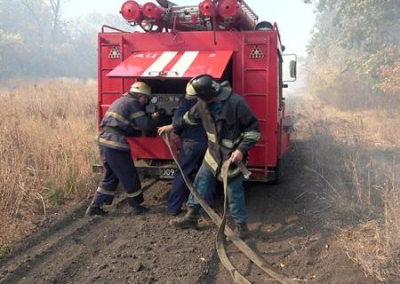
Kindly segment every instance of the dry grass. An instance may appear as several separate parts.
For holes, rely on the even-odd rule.
[[[32,221],[43,218],[51,207],[63,203],[65,199],[82,198],[92,191],[95,181],[91,169],[91,164],[97,160],[97,147],[93,140],[96,130],[96,82],[83,83],[69,79],[58,79],[45,82],[35,83],[16,83],[13,88],[0,87],[0,221],[1,225],[0,236],[0,246],[16,240],[29,233],[34,226]]]
[[[296,124],[298,138],[306,142],[310,155],[308,167],[322,179],[326,185],[326,194],[331,197],[331,201],[344,214],[350,214],[358,220],[352,224],[345,224],[340,240],[351,258],[363,267],[366,273],[375,276],[382,281],[393,275],[400,275],[400,265],[398,261],[400,254],[400,221],[398,217],[400,213],[399,161],[396,160],[400,146],[400,127],[400,115],[394,114],[388,114],[383,111],[342,111],[325,105],[316,99],[310,98],[298,105],[295,112],[298,120]]]

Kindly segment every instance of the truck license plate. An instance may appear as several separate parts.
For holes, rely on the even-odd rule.
[[[171,168],[164,168],[160,169],[160,177],[163,178],[173,178],[174,174],[177,169]]]

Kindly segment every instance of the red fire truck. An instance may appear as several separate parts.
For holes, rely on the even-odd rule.
[[[132,83],[136,81],[144,81],[152,87],[153,96],[146,110],[149,114],[157,110],[163,110],[164,116],[161,124],[169,124],[179,100],[185,93],[186,84],[192,77],[202,74],[209,74],[221,82],[229,81],[234,91],[244,97],[260,122],[261,136],[259,141],[251,151],[248,167],[252,174],[251,180],[264,181],[278,181],[280,177],[279,159],[290,149],[290,134],[291,124],[290,117],[285,114],[285,104],[282,91],[287,86],[283,79],[283,47],[277,25],[266,22],[258,22],[258,17],[243,0],[205,0],[198,5],[188,6],[179,6],[167,0],[157,0],[157,4],[149,2],[143,5],[131,0],[122,5],[121,14],[130,25],[135,27],[136,31],[128,32],[104,25],[98,37],[98,121],[100,122],[111,103],[129,90]],[[145,133],[140,137],[130,138],[131,150],[132,155],[137,162],[138,169],[143,175],[165,177],[172,177],[175,169],[169,150],[161,138],[154,133]],[[296,60],[290,60],[290,76],[295,79],[296,75]]]

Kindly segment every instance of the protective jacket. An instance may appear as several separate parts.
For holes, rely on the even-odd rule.
[[[176,134],[183,140],[187,139],[191,140],[195,140],[196,142],[203,143],[207,144],[207,136],[203,126],[200,124],[192,126],[176,128],[174,129]],[[179,104],[177,108],[174,113],[173,120],[174,121],[178,120],[183,117],[184,114],[189,110],[197,103],[197,99],[188,99],[184,97],[180,99]]]
[[[141,131],[146,132],[155,128],[157,124],[157,121],[150,118],[144,113],[144,108],[136,98],[129,93],[127,93],[112,103],[105,115],[101,123],[102,130],[98,138],[99,145],[119,150],[130,151],[129,145],[127,141],[127,137],[134,136],[141,136]]]
[[[219,174],[222,163],[229,158],[232,152],[237,149],[243,153],[246,160],[248,151],[253,147],[258,140],[260,136],[259,124],[257,119],[250,109],[245,100],[237,94],[233,93],[231,88],[226,87],[222,87],[221,92],[218,96],[219,103],[217,111],[212,109],[212,104],[208,104],[203,101],[199,100],[196,105],[192,108],[179,120],[174,121],[173,125],[175,130],[182,127],[196,125],[201,123],[206,131],[208,139],[208,147],[204,159],[205,164],[215,175]],[[235,166],[229,170],[229,177],[233,177],[240,173],[239,169]]]

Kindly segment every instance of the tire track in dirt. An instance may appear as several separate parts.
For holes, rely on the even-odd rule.
[[[40,231],[18,247],[13,251],[13,255],[18,255],[23,254],[22,259],[18,258],[8,258],[2,263],[2,267],[8,267],[0,270],[1,280],[0,278],[0,283],[5,283],[12,280],[15,275],[26,275],[30,270],[31,263],[34,263],[41,260],[41,258],[52,253],[57,246],[61,246],[66,240],[66,236],[70,235],[69,231],[75,231],[85,225],[87,225],[89,220],[80,220],[75,217],[77,212],[84,213],[83,204],[71,213],[61,219],[60,221],[53,224],[51,226]]]
[[[83,216],[88,205],[87,200],[79,204],[69,213],[67,213],[52,222],[41,230],[13,249],[13,254],[15,258],[10,257],[0,262],[2,269],[0,269],[0,283],[35,283],[45,274],[52,274],[52,266],[56,265],[61,267],[65,266],[65,270],[73,271],[68,267],[77,266],[75,261],[69,261],[69,259],[77,258],[82,254],[87,254],[88,244],[93,243],[93,239],[87,240],[87,236],[93,235],[93,231],[108,235],[109,232],[102,229],[108,227],[113,228],[113,218],[103,218],[96,216],[91,218]],[[125,204],[125,199],[121,199],[114,202],[114,207],[119,208]],[[94,237],[96,245],[105,243],[98,234]],[[155,183],[151,182],[143,188],[151,187]],[[29,277],[30,273],[34,275],[34,280]],[[54,281],[49,281],[49,283],[57,282],[57,276]],[[41,280],[48,281],[47,277]],[[77,263],[83,263],[82,259]],[[61,269],[58,266],[56,271]],[[93,250],[95,254],[96,249]],[[38,271],[34,273],[30,272]]]
[[[78,243],[81,236],[85,236],[89,231],[95,227],[104,226],[103,220],[99,217],[89,219],[83,218],[77,220],[69,226],[62,229],[54,235],[49,235],[46,237],[39,243],[24,253],[25,258],[21,261],[10,263],[6,273],[1,272],[2,275],[7,274],[0,282],[1,283],[12,283],[24,278],[33,270],[39,268],[46,263],[50,263],[54,259],[64,259],[69,256],[64,254],[65,252],[72,251]],[[67,247],[71,249],[64,250]]]
[[[95,217],[93,221],[97,222],[95,226],[91,226],[82,231],[82,234],[78,234],[70,239],[66,244],[49,259],[44,263],[46,279],[47,283],[81,283],[84,275],[93,268],[92,265],[102,252],[101,247],[113,246],[114,242],[118,242],[118,236],[119,230],[115,227],[115,223],[118,223],[119,218],[118,214],[115,216],[110,216],[110,218]],[[48,262],[51,266],[55,265],[53,270],[52,267],[48,267]],[[26,283],[30,283],[28,280]]]

